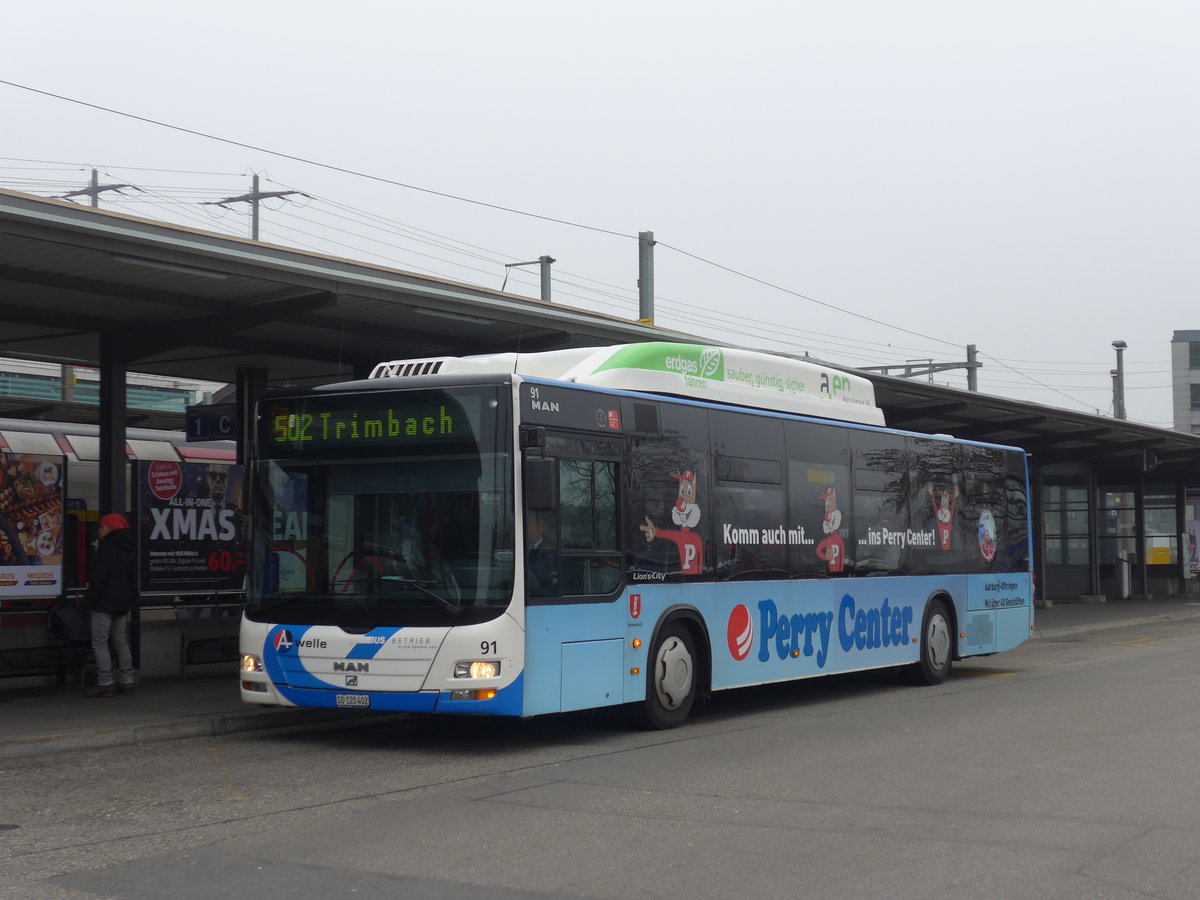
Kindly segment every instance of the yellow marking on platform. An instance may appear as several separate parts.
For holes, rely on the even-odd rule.
[[[1155,647],[1156,645],[1153,639],[1147,636],[1143,636],[1129,641],[1118,641],[1110,642],[1114,645],[1120,646],[1122,645]]]
[[[235,794],[229,799],[236,800],[244,800],[249,799],[247,795],[241,793],[236,785],[229,768],[215,748],[210,747],[206,749],[222,773],[230,789]]]

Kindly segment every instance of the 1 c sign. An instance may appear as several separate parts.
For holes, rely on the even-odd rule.
[[[235,403],[210,405],[191,406],[187,408],[186,420],[187,441],[234,440],[239,437],[237,410]]]

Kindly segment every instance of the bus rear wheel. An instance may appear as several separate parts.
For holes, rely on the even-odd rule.
[[[952,667],[954,639],[949,613],[945,601],[936,597],[928,603],[924,615],[920,635],[920,661],[909,669],[913,680],[916,684],[933,685],[942,683],[948,676]]]
[[[645,725],[657,729],[667,729],[679,726],[687,719],[694,704],[697,690],[698,672],[695,643],[690,630],[682,623],[673,623],[664,629],[655,643],[647,662],[647,694],[640,713]]]

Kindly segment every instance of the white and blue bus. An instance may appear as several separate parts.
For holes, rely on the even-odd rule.
[[[577,350],[388,362],[364,380],[268,397],[260,402],[252,491],[251,563],[241,638],[241,697],[253,704],[485,715],[526,716],[627,704],[655,728],[684,722],[699,695],[718,690],[861,670],[904,667],[919,682],[937,684],[948,676],[953,660],[1011,649],[1030,637],[1033,613],[1027,466],[1021,449],[887,429],[868,380],[847,372],[770,354],[687,344],[647,343]]]

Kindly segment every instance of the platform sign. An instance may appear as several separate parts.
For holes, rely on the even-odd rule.
[[[185,424],[187,441],[237,440],[239,434],[237,410],[236,404],[192,405],[187,408]]]

